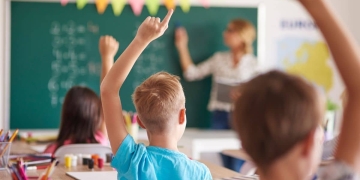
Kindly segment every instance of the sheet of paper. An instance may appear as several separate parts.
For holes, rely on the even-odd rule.
[[[35,151],[40,153],[44,152],[46,148],[48,145],[31,145],[30,148]]]
[[[117,171],[97,171],[95,172],[67,172],[66,174],[71,177],[80,180],[96,180],[101,179],[112,180],[116,180],[117,178]]]

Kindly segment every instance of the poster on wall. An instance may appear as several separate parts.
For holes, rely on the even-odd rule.
[[[263,66],[279,69],[287,72],[293,74],[303,77],[312,83],[324,93],[328,99],[328,116],[333,117],[328,123],[329,131],[335,128],[335,114],[339,109],[334,108],[341,105],[340,95],[344,89],[338,73],[334,66],[330,52],[316,24],[302,6],[297,1],[273,1],[268,3],[263,3],[260,14],[259,14],[263,24],[260,34],[264,43],[261,55],[259,59]]]

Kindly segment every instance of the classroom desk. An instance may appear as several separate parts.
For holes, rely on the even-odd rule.
[[[235,177],[239,177],[242,175],[236,172],[206,161],[200,160],[199,161],[205,164],[209,169],[214,179],[228,178]],[[51,178],[53,180],[70,180],[74,179],[66,175],[66,172],[71,172],[88,171],[87,167],[85,166],[79,166],[70,168],[66,168],[62,165],[58,165],[55,170],[54,173]],[[38,152],[32,149],[30,145],[24,142],[19,141],[15,141],[12,145],[11,150],[11,154],[23,154],[27,153],[31,154],[38,153]],[[38,176],[45,170],[33,170],[31,171],[27,171],[28,176]],[[12,178],[6,176],[6,173],[0,171],[0,179],[3,180],[10,179]],[[95,168],[94,171],[108,171],[113,169],[108,165],[101,170]],[[188,155],[187,153],[187,149],[184,147],[179,147],[179,151],[180,151]],[[142,141],[142,142],[146,144],[146,141]]]
[[[220,165],[222,164],[218,162],[221,158],[216,154],[228,149],[240,149],[241,145],[236,133],[231,130],[206,130],[194,128],[186,128],[183,136],[178,143],[179,147],[186,147],[186,154],[193,159],[197,160],[201,159],[205,159],[217,164]],[[46,134],[47,135],[51,135],[56,134],[57,130],[48,130],[43,132],[43,130],[21,130],[21,133],[25,136],[27,132],[31,132],[35,136]],[[138,142],[146,142],[143,144],[147,144],[148,139],[146,131],[144,129],[140,129],[138,135]],[[206,153],[210,153],[212,155],[209,157],[201,157]],[[219,157],[214,157],[215,154]]]
[[[247,153],[242,149],[239,149],[235,150],[224,150],[221,152],[225,155],[235,158],[247,161],[251,161],[251,159]]]
[[[33,154],[40,153],[31,148],[31,144],[25,143],[27,142],[18,141],[14,141],[11,145],[11,149],[10,153],[13,154]]]
[[[217,165],[204,161],[199,161],[205,164],[209,169],[211,172],[213,179],[224,179],[234,177],[239,177],[242,175],[238,173]],[[51,177],[52,180],[73,180],[73,178],[67,175],[66,176],[66,172],[78,172],[91,171],[85,166],[79,166],[68,168],[67,168],[62,165],[58,165],[55,170],[52,176]],[[29,177],[36,177],[40,175],[45,170],[30,170],[26,172]],[[105,165],[103,169],[94,168],[94,171],[113,171],[113,169],[109,165]],[[6,173],[2,172],[0,172],[0,179],[3,180],[11,180],[11,177],[6,175]]]

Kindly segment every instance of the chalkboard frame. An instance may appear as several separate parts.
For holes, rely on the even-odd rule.
[[[57,3],[61,0],[5,0],[4,6],[5,16],[5,20],[3,25],[0,29],[4,31],[4,40],[5,41],[1,42],[4,48],[3,55],[4,63],[0,63],[0,67],[3,71],[0,74],[0,83],[3,87],[0,91],[0,127],[5,129],[9,129],[10,125],[10,84],[11,74],[10,70],[11,66],[11,56],[10,58],[11,51],[10,46],[11,48],[10,36],[11,38],[11,2],[36,2]],[[264,28],[262,25],[264,21],[265,17],[263,17],[265,8],[262,4],[266,0],[244,0],[240,1],[236,0],[230,0],[214,1],[210,0],[210,7],[228,7],[251,8],[258,8],[258,45],[257,50],[259,55],[264,51],[265,38],[263,36]],[[190,0],[191,6],[202,6],[200,0]],[[88,4],[94,5],[95,0],[89,0]],[[261,64],[263,58],[259,56],[258,55],[258,59]],[[69,0],[69,3],[75,3],[77,0]]]

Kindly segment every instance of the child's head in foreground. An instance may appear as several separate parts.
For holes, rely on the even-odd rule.
[[[138,114],[139,122],[142,127],[147,129],[148,133],[151,135],[172,135],[176,134],[177,140],[181,138],[186,126],[185,99],[183,89],[179,81],[179,77],[170,74],[165,72],[161,72],[155,74],[151,76],[138,86],[135,90],[133,97],[133,101]]]
[[[277,71],[272,71],[257,77],[245,84],[242,90],[242,96],[236,101],[234,113],[234,124],[240,138],[243,147],[253,160],[263,175],[269,173],[276,166],[285,164],[294,166],[301,175],[311,175],[319,165],[322,148],[323,131],[321,127],[325,107],[322,99],[314,87],[300,78]]]

